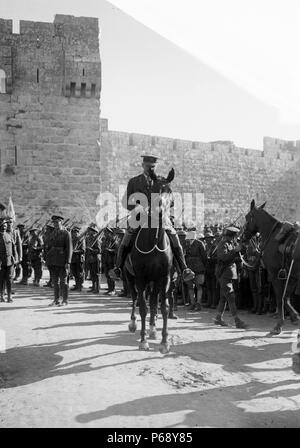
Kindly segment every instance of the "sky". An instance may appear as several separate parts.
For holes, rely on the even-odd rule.
[[[82,2],[75,0],[0,0],[0,17],[52,22],[56,13],[99,17],[100,33],[100,47],[103,75],[101,115],[109,120],[109,129],[201,141],[230,140],[239,146],[262,149],[262,140],[265,135],[292,140],[300,139],[300,60],[298,56],[300,7],[299,0],[113,0],[86,0]]]

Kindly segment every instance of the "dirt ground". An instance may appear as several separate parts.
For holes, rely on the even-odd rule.
[[[186,311],[184,307],[178,307],[178,321],[169,320],[171,352],[164,356],[157,350],[160,340],[150,341],[150,351],[144,353],[138,349],[140,323],[136,334],[129,333],[130,299],[104,296],[104,288],[99,296],[88,294],[86,287],[82,293],[71,293],[68,307],[48,308],[54,290],[15,285],[16,294],[12,304],[0,303],[0,329],[6,333],[6,351],[0,354],[0,427],[129,427],[133,428],[146,427],[188,428],[193,427],[300,427],[300,377],[291,370],[291,351],[298,329],[288,323],[280,336],[271,337],[267,334],[274,324],[273,317],[241,313],[241,317],[250,324],[250,330],[216,327],[212,322],[214,312],[210,310],[194,313]],[[157,323],[160,332],[163,321],[160,316]],[[233,325],[230,315],[226,312],[225,319]]]

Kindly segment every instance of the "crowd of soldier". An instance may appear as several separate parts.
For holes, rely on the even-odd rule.
[[[73,278],[75,283],[72,290],[81,292],[86,278],[91,281],[90,293],[98,294],[100,290],[100,273],[104,274],[107,282],[107,295],[130,296],[126,283],[126,276],[123,276],[123,292],[116,292],[116,281],[112,279],[109,273],[114,266],[118,250],[124,234],[124,230],[107,228],[100,232],[95,224],[91,223],[84,232],[76,223],[68,227],[66,220],[59,216],[54,216],[41,229],[34,225],[30,226],[20,223],[15,228],[13,218],[2,218],[0,222],[0,302],[5,301],[5,290],[7,295],[7,302],[12,302],[12,283],[18,281],[22,274],[20,284],[27,285],[33,273],[33,286],[39,287],[43,274],[43,263],[49,271],[49,281],[43,286],[55,288],[53,305],[59,304],[59,297],[63,298],[62,304],[68,304],[69,279]],[[217,309],[217,320],[223,322],[222,316],[227,302],[234,317],[237,313],[236,309],[246,309],[255,314],[276,313],[275,298],[265,270],[261,262],[259,236],[254,237],[244,251],[245,259],[238,257],[241,250],[237,237],[239,229],[232,228],[228,230],[221,225],[205,226],[203,234],[192,227],[185,229],[176,229],[184,252],[187,266],[195,272],[195,279],[184,283],[175,262],[172,274],[170,293],[174,298],[175,303],[187,305],[191,312],[201,311],[204,307]],[[224,256],[224,246],[228,253],[225,261],[220,259]],[[232,246],[228,252],[228,243]],[[247,260],[247,266],[242,262]]]

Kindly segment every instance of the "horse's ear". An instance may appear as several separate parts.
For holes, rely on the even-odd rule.
[[[156,173],[152,170],[149,171],[149,176],[153,181],[157,181],[157,177]]]
[[[166,180],[167,180],[168,183],[172,182],[174,180],[175,174],[174,168],[172,168],[169,173]]]
[[[255,207],[255,202],[254,198],[251,202],[250,208],[252,211]]]
[[[261,204],[259,208],[265,208],[267,201],[265,202],[262,204]]]

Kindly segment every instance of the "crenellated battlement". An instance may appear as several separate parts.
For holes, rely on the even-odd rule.
[[[11,20],[0,19],[0,67],[1,73],[0,110],[0,180],[1,196],[5,202],[9,191],[13,192],[15,205],[18,211],[28,208],[53,211],[57,208],[68,210],[82,210],[81,215],[87,212],[86,220],[91,221],[90,211],[96,212],[96,200],[99,190],[99,147],[97,142],[100,136],[100,119],[101,65],[99,49],[99,27],[97,18],[76,17],[68,15],[56,15],[53,23],[21,20],[18,33],[12,33],[13,25]]]
[[[108,120],[101,117],[101,128],[102,132],[110,132],[112,139],[122,137],[123,143],[131,147],[139,147],[143,148],[148,147],[149,151],[155,152],[155,149],[164,149],[167,151],[175,150],[182,151],[193,151],[194,156],[201,156],[202,151],[213,152],[219,154],[232,154],[232,157],[260,158],[268,157],[277,160],[293,161],[300,159],[300,140],[294,141],[289,141],[268,137],[264,137],[263,142],[263,150],[241,147],[235,145],[233,141],[220,141],[204,142],[194,141],[164,137],[145,134],[132,133],[109,130]]]
[[[174,190],[182,194],[187,193],[200,193],[204,195],[205,213],[205,222],[228,221],[234,217],[239,216],[242,210],[247,210],[252,199],[263,202],[268,200],[268,209],[280,218],[293,220],[300,219],[300,186],[299,182],[300,160],[300,151],[297,145],[277,139],[264,138],[264,151],[248,148],[238,147],[231,141],[196,142],[186,140],[109,130],[108,119],[101,119],[101,152],[100,156],[101,190],[118,194],[117,190],[120,180],[124,185],[131,176],[137,175],[141,169],[141,162],[140,155],[149,153],[159,157],[158,171],[166,174],[171,167],[175,168]]]

